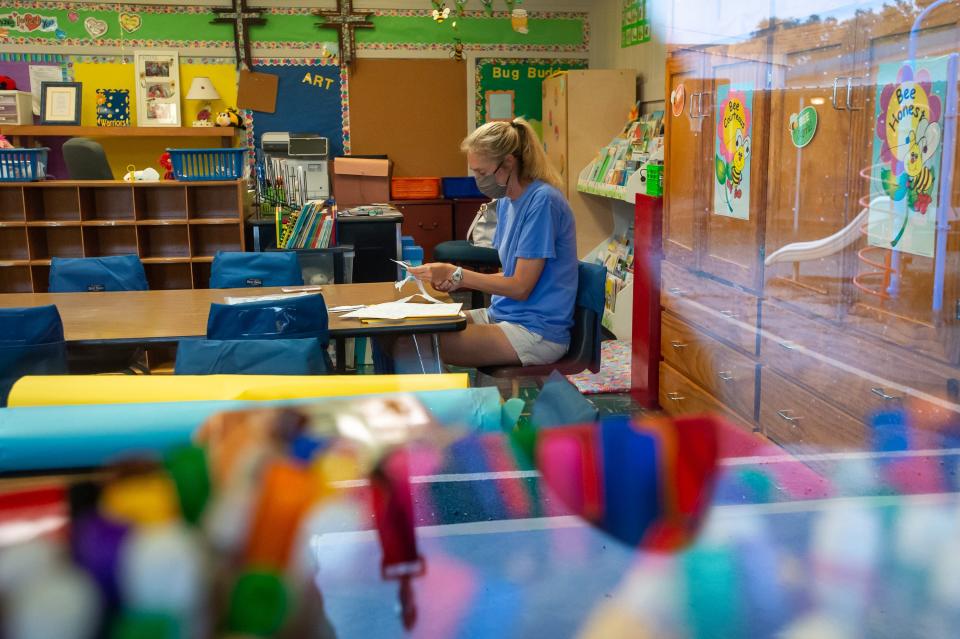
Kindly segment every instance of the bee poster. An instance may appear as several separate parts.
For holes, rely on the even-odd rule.
[[[713,209],[714,214],[745,220],[749,219],[750,207],[751,128],[753,87],[748,85],[724,85],[717,89],[716,108],[715,171]]]
[[[868,240],[870,245],[930,257],[934,256],[942,151],[941,142],[947,81],[947,57],[916,60],[914,66],[907,63],[888,63],[880,66],[877,81],[878,92],[876,101],[871,180],[871,201],[868,224]]]

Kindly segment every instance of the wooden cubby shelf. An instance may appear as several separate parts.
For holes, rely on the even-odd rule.
[[[245,182],[239,181],[184,183],[179,182],[129,183],[118,181],[58,181],[27,183],[0,183],[0,293],[47,292],[51,257],[96,257],[136,253],[143,260],[150,288],[161,289],[208,287],[211,261],[217,251],[243,251]]]

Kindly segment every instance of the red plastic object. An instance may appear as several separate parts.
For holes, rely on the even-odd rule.
[[[662,255],[662,198],[658,198],[637,194],[635,210],[635,238],[633,319],[632,326],[632,396],[643,408],[658,409],[660,346],[660,275]]]

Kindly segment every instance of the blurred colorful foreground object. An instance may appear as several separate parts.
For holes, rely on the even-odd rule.
[[[717,467],[717,423],[713,418],[609,419],[597,424],[536,429],[522,426],[505,433],[478,434],[439,425],[421,402],[407,394],[221,413],[207,420],[194,436],[194,445],[171,452],[163,463],[127,462],[105,469],[103,481],[70,488],[70,552],[43,538],[4,549],[0,556],[5,618],[4,636],[10,639],[46,636],[92,638],[108,627],[110,637],[267,636],[309,638],[334,636],[320,593],[327,573],[319,569],[316,545],[329,533],[375,529],[382,553],[381,578],[397,581],[402,623],[409,630],[418,620],[412,580],[430,571],[431,557],[421,553],[415,527],[431,523],[450,501],[430,481],[441,474],[481,470],[519,479],[536,468],[550,491],[521,480],[488,486],[453,502],[460,509],[473,499],[487,519],[533,517],[547,511],[575,513],[627,545],[669,551],[691,542],[705,516]],[[42,606],[17,594],[50,588],[57,583],[56,596],[72,605]],[[471,480],[447,482],[470,491]],[[23,499],[8,499],[4,502],[23,509]]]

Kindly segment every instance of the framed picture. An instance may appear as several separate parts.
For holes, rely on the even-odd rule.
[[[42,82],[41,87],[41,103],[40,110],[41,124],[48,125],[80,125],[81,109],[82,84],[74,82]]]
[[[179,58],[177,51],[135,52],[136,83],[138,123],[141,126],[163,126],[176,127],[181,125]]]

